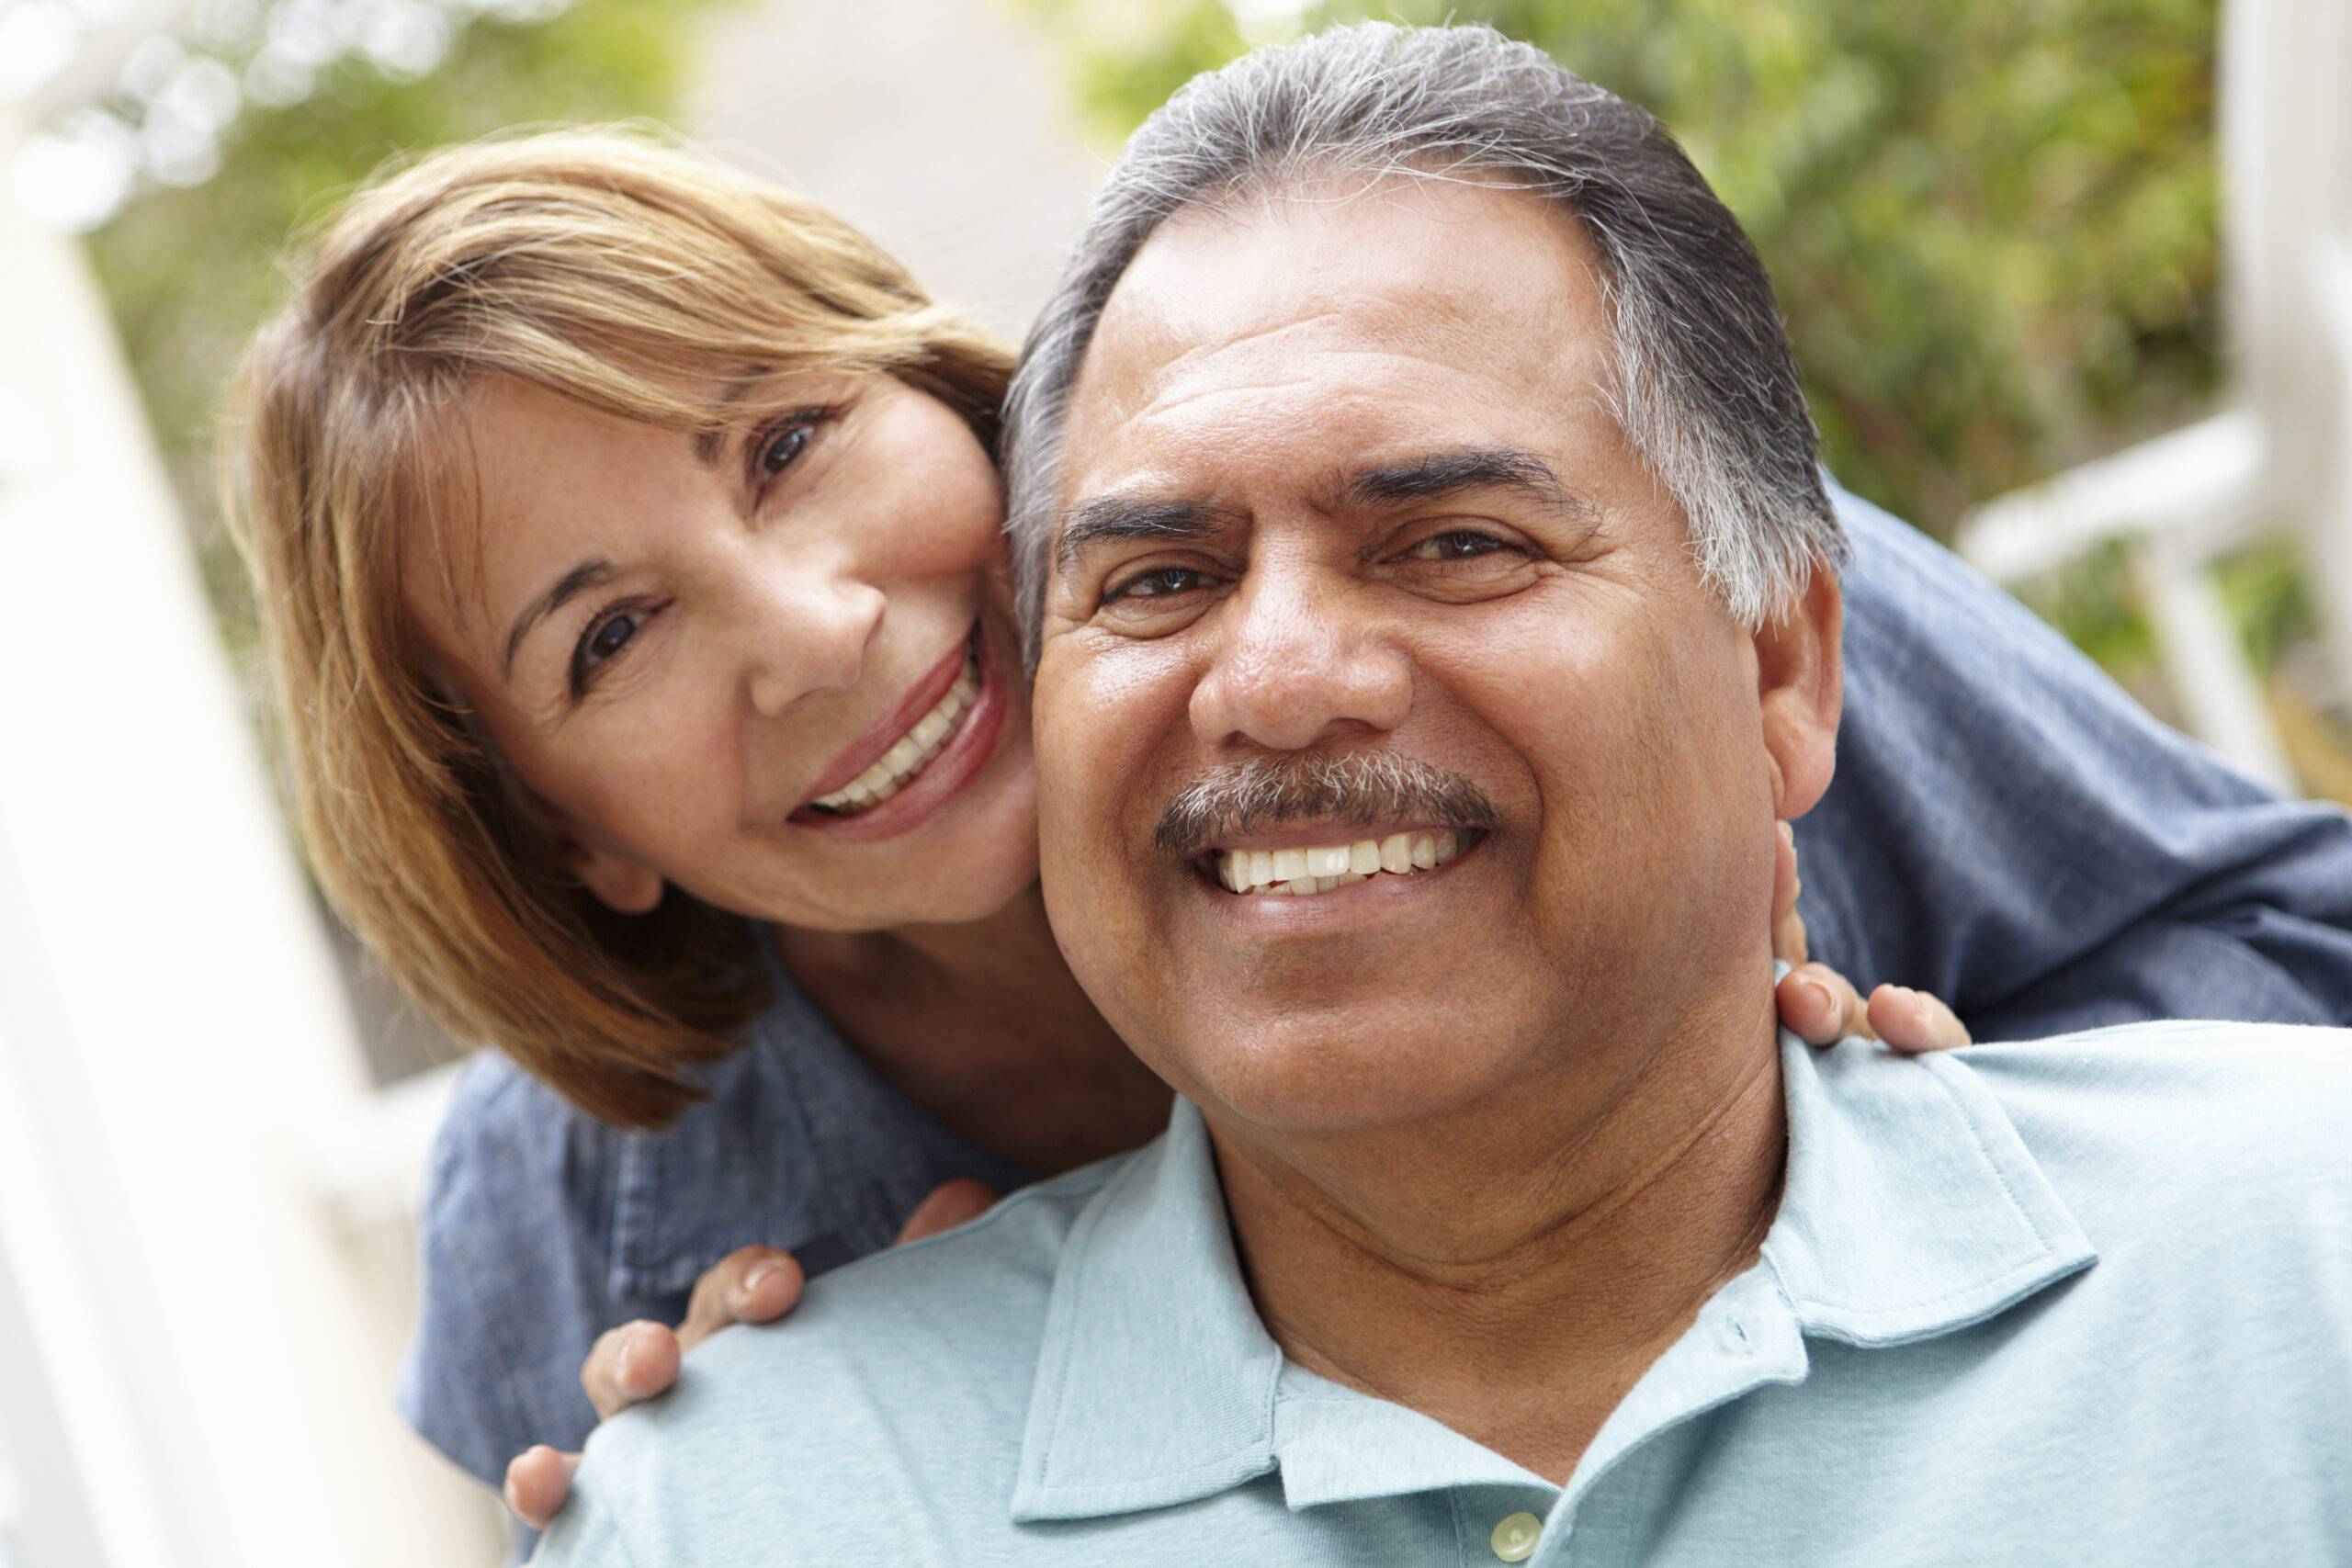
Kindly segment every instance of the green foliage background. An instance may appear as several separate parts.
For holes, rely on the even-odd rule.
[[[1831,465],[1849,486],[1939,534],[1970,504],[2195,416],[2217,384],[2218,203],[2212,129],[2216,0],[1985,0],[1926,11],[1860,0],[970,0],[1025,8],[1069,51],[1074,88],[1108,149],[1187,78],[1270,38],[1372,14],[1410,22],[1487,20],[1659,112],[1747,225],[1776,276]],[[477,22],[431,76],[396,83],[355,62],[336,69],[309,102],[247,115],[216,178],[198,188],[149,193],[91,239],[91,250],[191,517],[209,517],[212,407],[242,341],[283,287],[270,264],[294,226],[319,214],[384,157],[536,120],[673,116],[697,13],[718,0],[580,0],[555,21],[527,28]],[[2034,592],[2038,606],[2127,679],[2149,662],[2148,633],[2111,551]],[[2291,561],[2275,555],[2237,568],[2227,585],[2260,653],[2299,635],[2306,616]],[[243,641],[242,581],[215,531],[207,566],[232,641]]]
[[[2217,187],[2212,142],[2215,0],[1986,0],[1924,9],[1872,0],[1322,0],[1298,13],[1297,29],[1371,15],[1408,22],[1487,21],[1659,114],[1743,221],[1774,274],[1832,466],[1848,485],[1939,532],[1969,504],[2188,417],[2216,382]],[[1080,93],[1106,133],[1123,134],[1185,79],[1291,26],[1246,29],[1221,0],[1148,0],[1111,12],[1070,0],[1031,0],[1071,42]]]
[[[463,34],[439,69],[418,80],[396,81],[356,59],[324,72],[315,96],[288,107],[249,111],[230,134],[220,173],[199,187],[147,191],[88,240],[88,248],[187,515],[201,522],[215,515],[210,459],[213,411],[246,336],[284,297],[285,282],[275,263],[297,225],[319,217],[384,160],[530,122],[673,116],[685,77],[694,14],[714,0],[579,0],[553,21],[522,27],[479,20]],[[242,573],[219,528],[202,527],[205,570],[231,643],[243,645],[252,621]]]

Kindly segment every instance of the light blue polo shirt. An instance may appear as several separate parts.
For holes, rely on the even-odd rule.
[[[974,1226],[831,1273],[780,1326],[727,1331],[690,1359],[677,1393],[597,1432],[570,1506],[536,1562],[616,1568],[729,1568],[736,1564],[2340,1564],[2352,1562],[2352,1035],[2282,1026],[2174,1023],[1906,1059],[1855,1041],[1823,1055],[1782,1037],[1790,1148],[1784,1199],[1755,1266],[1720,1291],[1614,1412],[1563,1487],[1424,1417],[1288,1366],[1255,1314],[1236,1258],[1205,1128],[1187,1104],[1152,1146],[1018,1194]]]

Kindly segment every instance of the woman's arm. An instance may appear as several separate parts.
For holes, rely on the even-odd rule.
[[[2154,720],[2071,645],[1942,547],[1867,503],[1832,490],[1854,546],[1846,589],[1846,704],[1834,784],[1818,808],[1796,826],[1805,867],[1804,915],[1815,943],[1862,987],[1894,976],[1943,996],[1981,1038],[2027,1038],[2154,1016],[2352,1024],[2352,818],[2336,807],[2284,800]]]

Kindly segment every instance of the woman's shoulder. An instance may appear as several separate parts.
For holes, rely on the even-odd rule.
[[[677,1318],[696,1277],[729,1251],[755,1243],[792,1251],[812,1276],[887,1247],[915,1204],[943,1180],[974,1177],[1003,1190],[1021,1184],[1021,1173],[963,1145],[877,1076],[786,978],[739,1050],[698,1073],[705,1096],[663,1132],[629,1133],[602,1124],[494,1053],[483,1052],[459,1078],[435,1143],[420,1213],[422,1275],[417,1326],[401,1382],[401,1403],[413,1426],[464,1468],[493,1483],[511,1455],[533,1441],[575,1447],[594,1422],[576,1374],[597,1334],[635,1317]]]
[[[587,1153],[593,1156],[615,1154],[622,1134],[573,1107],[556,1091],[530,1076],[496,1050],[476,1051],[453,1087],[432,1149],[427,1207],[469,1204],[482,1182],[501,1176],[548,1170]]]
[[[753,1239],[785,1247],[807,1239],[789,1218],[811,1199],[821,1167],[806,1103],[828,1087],[809,1079],[834,1043],[815,1038],[826,1026],[795,996],[782,998],[748,1029],[739,1050],[695,1071],[701,1097],[666,1128],[633,1132],[603,1123],[493,1050],[479,1052],[453,1089],[432,1154],[420,1219],[428,1270],[436,1258],[468,1265],[463,1271],[518,1285],[531,1266],[616,1304],[657,1299],[685,1290],[710,1258]]]

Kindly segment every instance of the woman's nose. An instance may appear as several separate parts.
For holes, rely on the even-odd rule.
[[[753,709],[764,717],[776,718],[806,694],[848,689],[856,683],[887,602],[881,590],[857,579],[835,577],[819,581],[768,581],[751,593],[741,630],[746,694]]]

